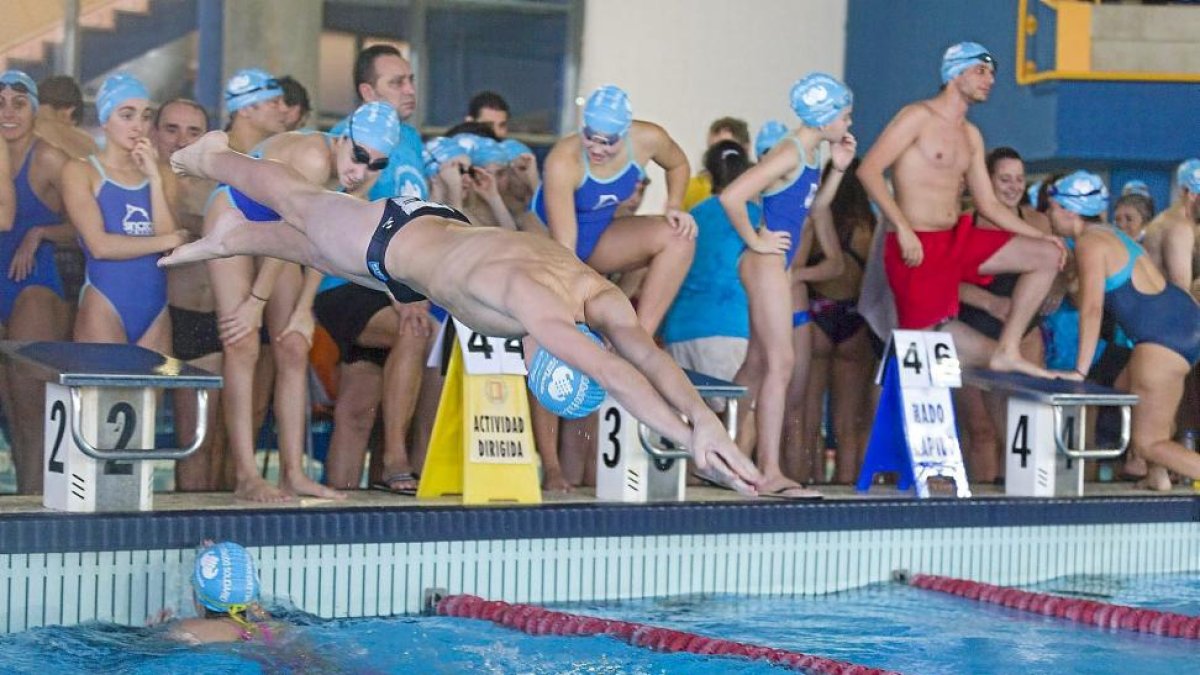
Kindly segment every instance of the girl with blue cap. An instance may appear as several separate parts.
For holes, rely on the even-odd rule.
[[[257,267],[253,258],[241,257],[221,262],[220,274],[211,274],[224,348],[224,414],[236,475],[235,497],[255,501],[284,501],[300,495],[339,499],[345,496],[312,480],[302,471],[308,363],[318,293],[347,283],[279,260],[264,260]],[[312,184],[365,198],[399,140],[399,117],[389,104],[372,101],[356,108],[343,131],[335,134],[301,130],[274,135],[260,144],[251,154],[293,166]],[[280,487],[272,486],[259,475],[255,462],[252,406],[253,374],[260,347],[257,333],[265,317],[276,369],[274,409],[279,426],[281,464]],[[279,221],[278,213],[229,186],[222,186],[206,212],[206,232],[224,220]],[[364,309],[345,301],[339,306],[340,316]],[[366,324],[335,321],[331,325],[362,328]]]
[[[191,576],[191,583],[197,618],[183,619],[172,622],[166,632],[169,639],[190,644],[255,641],[271,644],[276,643],[280,627],[261,606],[260,581],[253,558],[243,546],[229,541],[217,543],[207,541],[197,555]]]
[[[648,265],[649,270],[640,295],[638,315],[643,327],[654,333],[677,292],[694,254],[695,222],[682,206],[691,171],[685,154],[664,129],[652,123],[635,120],[627,93],[611,83],[593,90],[583,106],[581,130],[558,141],[547,156],[543,181],[533,198],[531,210],[549,230],[550,235],[602,275]],[[666,172],[667,200],[665,216],[616,217],[617,207],[634,194],[645,175],[643,166],[652,160]]]
[[[171,353],[172,327],[166,307],[166,275],[156,264],[160,255],[187,241],[187,232],[177,227],[172,211],[176,186],[174,175],[162,170],[155,144],[149,138],[154,111],[149,93],[138,79],[120,72],[106,79],[96,97],[97,115],[107,138],[103,150],[83,161],[73,162],[64,169],[64,199],[68,213],[80,236],[85,256],[85,282],[75,323],[74,337],[77,341],[137,344],[162,353]]]
[[[1150,465],[1147,475],[1138,485],[1151,490],[1168,491],[1172,486],[1168,470],[1196,480],[1200,478],[1200,456],[1170,438],[1186,377],[1200,359],[1200,305],[1183,289],[1169,282],[1146,255],[1144,249],[1125,233],[1102,222],[1108,206],[1108,192],[1100,177],[1088,172],[1078,171],[1056,181],[1049,192],[1049,216],[1058,235],[1075,238],[1075,259],[1078,267],[1079,345],[1075,371],[1064,375],[1067,379],[1082,380],[1087,376],[1096,348],[1103,311],[1110,312],[1135,344],[1128,368],[1131,392],[1140,398],[1133,411],[1131,448]]]
[[[747,248],[739,260],[739,272],[748,297],[750,316],[750,343],[746,359],[734,381],[747,386],[750,404],[743,409],[746,415],[754,414],[738,440],[746,453],[757,447],[758,466],[765,476],[764,493],[784,498],[811,498],[820,496],[784,475],[781,463],[782,430],[788,385],[793,377],[807,378],[806,363],[796,367],[796,360],[808,358],[810,337],[806,297],[793,304],[792,281],[807,281],[803,270],[791,271],[804,224],[811,214],[820,246],[830,257],[832,268],[839,274],[842,267],[842,250],[833,227],[830,205],[846,168],[855,155],[855,138],[848,133],[853,96],[848,87],[828,74],[813,72],[796,81],[790,92],[791,106],[803,125],[782,137],[758,164],[743,174],[721,193],[720,202]],[[822,181],[817,156],[822,141],[832,145],[832,171]],[[747,203],[762,196],[763,226],[755,229],[748,212]],[[799,329],[799,347],[793,345],[793,329]]]
[[[0,75],[0,135],[5,141],[0,167],[0,334],[6,339],[52,342],[69,338],[69,309],[55,259],[55,245],[74,245],[74,228],[62,216],[62,172],[69,159],[61,150],[40,139],[34,131],[39,89],[26,73],[10,69]],[[42,385],[19,370],[12,370],[1,386],[5,388],[0,400],[12,403],[5,412],[8,419],[18,491],[23,494],[39,493],[42,485],[43,409]]]

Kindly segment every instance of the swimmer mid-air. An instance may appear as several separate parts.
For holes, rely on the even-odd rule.
[[[278,212],[285,222],[248,223],[234,212],[223,217],[203,239],[181,247],[159,263],[166,266],[235,255],[265,255],[304,264],[378,289],[403,284],[431,298],[473,329],[492,336],[532,336],[542,348],[591,377],[653,429],[690,449],[698,469],[747,494],[755,494],[762,475],[737,448],[716,416],[695,391],[684,374],[639,325],[632,306],[618,288],[578,260],[570,251],[548,238],[496,229],[466,227],[465,217],[448,207],[413,199],[367,202],[316,187],[282,163],[254,159],[229,149],[225,133],[213,132],[170,158],[175,172],[223,181]],[[583,322],[610,340],[617,354],[604,350],[576,327]]]

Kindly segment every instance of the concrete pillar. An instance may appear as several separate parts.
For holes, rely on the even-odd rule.
[[[319,64],[319,40],[323,22],[323,0],[289,0],[285,3],[274,0],[238,0],[224,2],[223,81],[228,79],[237,70],[248,67],[260,67],[277,76],[291,75],[307,87],[311,101],[320,101],[318,90]]]

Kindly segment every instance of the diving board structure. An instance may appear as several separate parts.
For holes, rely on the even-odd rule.
[[[0,356],[28,368],[31,375],[45,383],[44,458],[44,505],[50,509],[75,512],[144,511],[152,507],[153,460],[179,460],[195,452],[203,443],[207,434],[208,390],[222,387],[221,377],[136,345],[57,342],[0,342]],[[185,448],[154,448],[158,389],[194,389],[197,399],[197,422],[191,444]]]
[[[627,502],[667,501],[684,501],[686,487],[688,450],[660,437],[609,395],[599,409],[599,432],[597,440],[596,494],[599,500]],[[701,397],[707,400],[725,399],[724,423],[731,437],[736,437],[737,427],[738,400],[747,394],[746,387],[690,370],[685,369],[685,373]]]
[[[964,372],[963,382],[981,389],[1008,395],[1006,431],[1006,494],[1013,496],[1047,497],[1084,495],[1084,461],[1119,457],[1126,449],[1130,439],[1131,408],[1138,403],[1138,395],[1116,391],[1094,383],[1044,379],[1021,374],[972,369]],[[1121,415],[1121,430],[1118,448],[1086,448],[1087,406],[1119,408]]]

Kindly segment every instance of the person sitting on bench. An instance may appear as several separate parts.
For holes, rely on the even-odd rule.
[[[1167,282],[1140,245],[1121,230],[1102,223],[1099,217],[1107,211],[1108,193],[1103,181],[1093,174],[1080,170],[1057,181],[1049,191],[1051,220],[1056,233],[1075,239],[1075,256],[1078,269],[1080,324],[1076,372],[1065,375],[1066,379],[1083,380],[1095,354],[1103,310],[1110,311],[1135,344],[1128,367],[1132,392],[1140,397],[1132,416],[1133,449],[1151,465],[1140,487],[1163,491],[1172,488],[1168,469],[1193,479],[1200,479],[1200,456],[1172,440],[1171,435],[1187,375],[1200,358],[1200,305],[1184,290]]]

